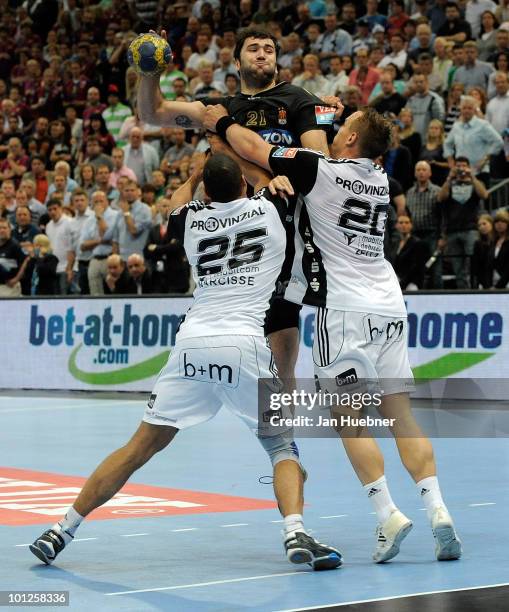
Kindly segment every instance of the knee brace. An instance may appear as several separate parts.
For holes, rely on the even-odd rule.
[[[299,466],[303,474],[305,482],[307,477],[307,473],[300,461],[298,448],[291,432],[286,432],[273,436],[265,436],[267,437],[258,436],[259,441],[269,456],[269,457],[274,468],[279,462],[286,460],[291,460],[296,462]]]

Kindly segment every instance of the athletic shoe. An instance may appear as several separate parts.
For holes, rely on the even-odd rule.
[[[298,564],[308,563],[315,571],[333,569],[339,567],[342,563],[342,555],[338,550],[319,542],[304,532],[295,532],[286,539],[284,544],[288,559],[291,563]]]
[[[398,510],[394,510],[388,519],[382,525],[378,525],[376,531],[376,547],[373,556],[373,560],[377,563],[383,563],[395,557],[399,552],[401,543],[411,530],[413,525],[411,520],[406,517],[403,513]]]
[[[52,528],[46,531],[29,546],[31,552],[40,559],[40,560],[49,565],[54,561],[57,556],[74,537],[66,532],[59,532]]]
[[[434,510],[431,521],[432,529],[436,544],[435,551],[436,557],[438,561],[451,560],[455,560],[460,558],[462,554],[462,549],[461,542],[454,528],[453,522],[447,510],[443,507],[439,507]]]

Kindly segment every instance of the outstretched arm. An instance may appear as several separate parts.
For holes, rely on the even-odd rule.
[[[179,127],[185,129],[198,128],[202,126],[202,121],[205,110],[205,106],[200,102],[183,102],[169,101],[164,99],[160,90],[159,83],[159,76],[140,76],[139,83],[137,108],[140,119],[144,122],[165,127]]]
[[[220,105],[213,105],[206,108],[203,121],[204,126],[209,130],[218,132],[220,136],[225,136],[228,142],[236,153],[241,157],[262,167],[270,171],[269,156],[273,147],[254,132],[235,123],[231,119],[227,122],[223,121],[223,118],[228,118],[228,113],[224,107]]]

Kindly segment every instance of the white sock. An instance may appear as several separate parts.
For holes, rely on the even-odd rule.
[[[435,509],[439,507],[446,507],[442,497],[437,477],[435,476],[430,476],[419,481],[416,484],[422,500],[425,506],[428,518],[430,521]]]
[[[296,532],[301,532],[306,533],[303,523],[303,516],[300,514],[291,514],[284,517],[284,539],[286,540]]]
[[[85,519],[71,506],[65,515],[53,528],[54,529],[60,532],[62,531],[68,534],[73,537],[81,522]]]
[[[366,484],[363,488],[367,493],[369,498],[372,503],[378,519],[379,523],[382,524],[388,519],[393,511],[398,509],[397,508],[393,501],[389,491],[385,476],[384,475],[377,480],[371,483]]]

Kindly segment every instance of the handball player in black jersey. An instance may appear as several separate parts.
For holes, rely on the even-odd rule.
[[[284,82],[276,84],[278,43],[275,37],[265,31],[251,28],[243,31],[239,36],[234,51],[234,60],[241,77],[241,92],[234,97],[206,99],[202,101],[190,102],[166,101],[161,94],[158,76],[153,77],[141,76],[138,94],[138,111],[141,119],[152,124],[190,129],[202,127],[207,104],[222,104],[238,123],[256,132],[270,144],[282,146],[310,148],[328,154],[327,133],[331,128],[336,110],[336,97],[322,100],[303,89]],[[298,354],[298,329],[300,306],[284,300],[282,296],[290,275],[292,252],[294,248],[292,214],[288,215],[287,260],[291,262],[283,271],[266,318],[265,331],[269,338],[280,377],[292,383]],[[248,163],[231,153],[241,165]]]

